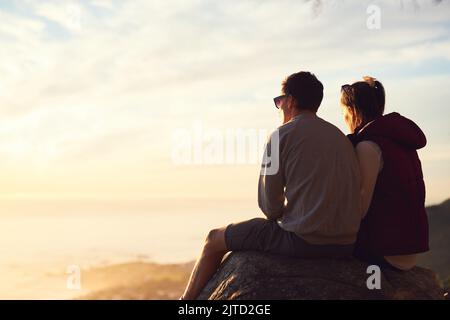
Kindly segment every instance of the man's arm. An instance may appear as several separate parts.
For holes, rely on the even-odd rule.
[[[284,202],[285,197],[284,192],[285,183],[280,158],[281,153],[279,139],[279,132],[275,131],[271,136],[266,146],[258,186],[258,203],[259,207],[268,219],[274,220],[282,216],[283,212]]]

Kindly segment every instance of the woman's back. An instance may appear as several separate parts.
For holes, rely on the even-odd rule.
[[[352,138],[355,145],[363,141],[372,141],[381,151],[382,166],[377,177],[367,212],[362,222],[356,245],[355,254],[362,258],[410,255],[428,250],[428,223],[424,205],[425,199],[425,189],[420,161],[416,150],[422,148],[427,143],[424,134],[414,122],[396,113],[392,113],[377,118],[356,133]]]

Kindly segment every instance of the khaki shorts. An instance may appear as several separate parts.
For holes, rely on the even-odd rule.
[[[263,218],[255,218],[248,220],[230,224],[226,227],[225,234],[225,238],[227,249],[231,251],[251,250],[304,258],[339,257],[352,257],[354,245],[316,245],[310,244],[294,233],[282,229],[275,220],[270,220]]]

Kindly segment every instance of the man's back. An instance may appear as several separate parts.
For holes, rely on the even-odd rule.
[[[279,160],[280,166],[278,172],[273,175],[260,175],[258,200],[260,207],[269,218],[278,218],[279,225],[285,230],[294,232],[311,244],[351,244],[355,242],[360,222],[360,184],[359,169],[356,156],[352,145],[345,135],[337,128],[331,124],[311,113],[303,113],[278,128],[279,140]]]

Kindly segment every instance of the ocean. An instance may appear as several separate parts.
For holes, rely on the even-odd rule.
[[[207,232],[212,228],[262,215],[254,201],[246,200],[229,201],[225,199],[141,200],[122,202],[118,200],[92,201],[53,201],[48,199],[44,201],[30,201],[12,206],[5,205],[1,212],[0,253],[0,274],[1,278],[0,299],[67,299],[79,296],[82,292],[68,288],[67,282],[74,269],[84,269],[124,262],[143,261],[162,263],[182,263],[194,260],[200,251]]]

